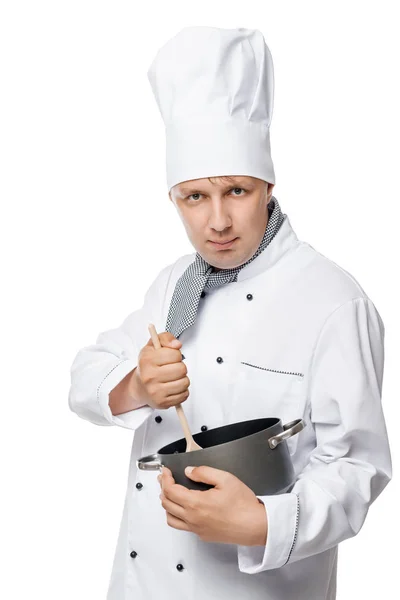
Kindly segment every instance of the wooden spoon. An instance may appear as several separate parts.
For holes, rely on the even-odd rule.
[[[186,452],[189,452],[204,449],[196,443],[192,437],[186,417],[181,404],[175,405],[175,407],[182,426],[187,443]],[[157,332],[153,324],[150,324],[148,327],[154,347],[157,349],[161,348],[161,346]]]

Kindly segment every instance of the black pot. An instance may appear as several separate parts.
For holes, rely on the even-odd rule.
[[[186,466],[208,466],[230,472],[241,480],[257,495],[271,495],[285,492],[294,483],[294,471],[286,439],[301,431],[305,426],[304,420],[298,419],[283,425],[279,418],[261,418],[227,425],[192,435],[194,439],[203,449],[186,453],[186,439],[182,438],[161,448],[157,453],[140,458],[137,462],[138,469],[151,471],[160,470],[164,466],[170,469],[176,483],[180,484],[190,489],[206,490],[215,486],[199,482],[194,482],[185,475],[184,470]]]

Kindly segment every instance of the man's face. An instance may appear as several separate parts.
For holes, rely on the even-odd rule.
[[[171,188],[169,195],[177,210],[192,244],[198,253],[210,264],[219,269],[233,268],[243,264],[252,257],[258,248],[264,234],[268,218],[267,206],[271,198],[274,185],[257,178],[249,176],[221,176],[191,180],[180,183]],[[231,244],[219,245],[212,242],[226,242],[236,240]]]

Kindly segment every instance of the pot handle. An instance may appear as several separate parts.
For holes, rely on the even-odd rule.
[[[303,430],[306,425],[305,421],[302,419],[297,419],[284,425],[283,426],[284,431],[281,433],[271,437],[268,441],[270,448],[273,449],[278,446],[278,444]]]
[[[136,461],[137,467],[142,470],[153,471],[161,470],[162,466],[159,455],[157,454],[152,454],[141,458]]]

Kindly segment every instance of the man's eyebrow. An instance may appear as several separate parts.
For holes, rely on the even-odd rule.
[[[245,179],[238,177],[233,180],[234,181],[228,182],[223,186],[225,190],[226,189],[232,188],[232,186],[247,185],[247,183]],[[180,186],[178,189],[179,193],[183,195],[191,194],[199,192],[201,192],[200,188],[196,187],[197,186],[190,187],[186,187]]]

